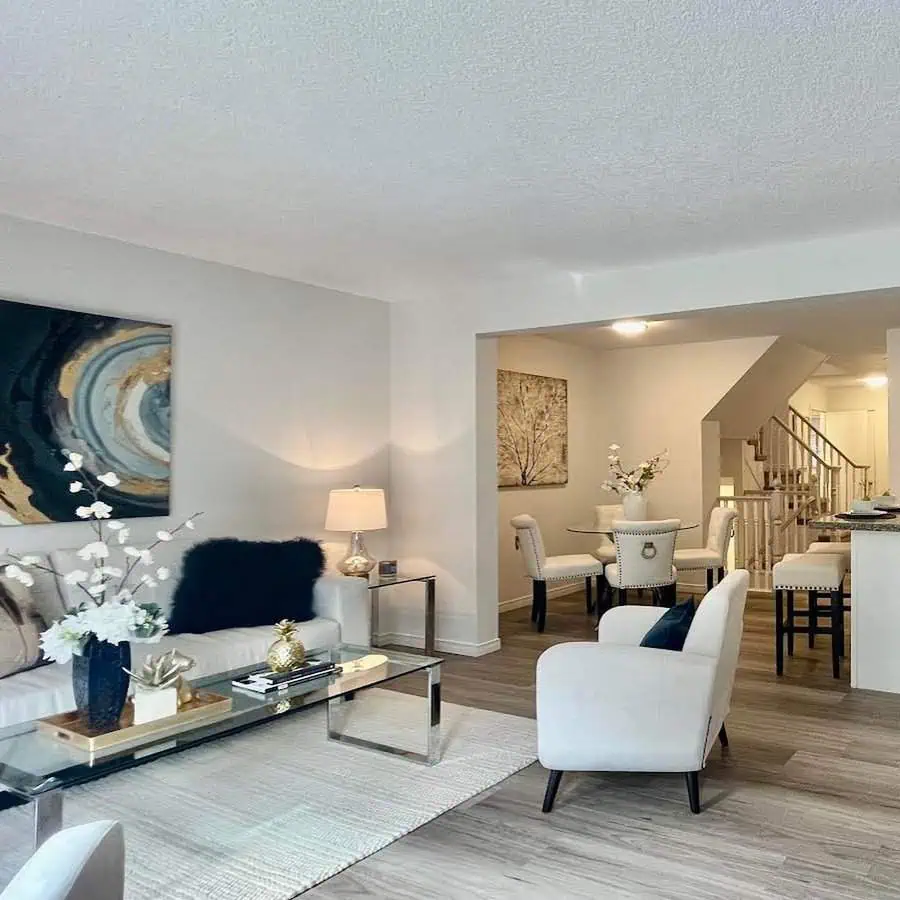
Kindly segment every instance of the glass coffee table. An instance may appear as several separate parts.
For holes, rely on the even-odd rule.
[[[232,697],[232,708],[212,721],[207,720],[174,735],[161,736],[148,735],[124,749],[102,751],[92,754],[72,747],[38,730],[35,721],[0,729],[0,787],[34,805],[34,838],[35,848],[61,828],[64,789],[144,764],[320,704],[327,704],[327,736],[333,740],[394,754],[430,765],[439,763],[441,703],[440,682],[440,659],[386,650],[343,645],[329,651],[310,653],[310,657],[329,658],[342,666],[344,671],[300,684],[286,690],[259,696],[232,688],[231,680],[263,667],[262,663],[194,680],[192,687]],[[425,752],[418,752],[348,734],[345,730],[347,705],[359,692],[420,671],[427,674],[427,696],[423,714]],[[354,670],[354,664],[373,653],[386,658],[380,665]]]

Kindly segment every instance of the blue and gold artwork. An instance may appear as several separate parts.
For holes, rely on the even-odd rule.
[[[83,476],[91,479],[111,470],[122,480],[116,488],[104,488],[104,500],[112,506],[117,519],[169,514],[171,433],[171,326],[0,300],[0,525],[77,521],[68,477],[62,472],[64,449],[84,454]]]

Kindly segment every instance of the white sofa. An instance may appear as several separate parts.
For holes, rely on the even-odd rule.
[[[367,646],[370,640],[370,601],[366,581],[326,573],[316,583],[314,589],[315,618],[298,626],[296,634],[308,650],[326,649],[341,643]],[[194,678],[261,662],[274,638],[272,627],[266,626],[230,629],[202,634],[181,634],[163,638],[158,644],[132,644],[132,653],[137,660],[145,653],[159,653],[175,647],[198,663],[189,676]],[[49,664],[0,679],[0,728],[74,708],[70,665]],[[78,602],[76,590],[47,575],[39,578],[33,590],[35,605],[46,620],[57,618]],[[175,577],[143,596],[167,610],[170,606],[172,589],[177,580],[178,563],[185,547],[171,546],[168,550],[169,558],[159,560],[172,568]],[[55,551],[49,556],[56,570],[65,572],[83,565],[71,551]]]
[[[700,811],[698,775],[718,737],[727,746],[724,723],[728,714],[741,640],[749,574],[742,569],[729,575],[702,599],[681,652],[640,647],[640,641],[666,610],[657,607],[623,606],[608,610],[600,620],[597,642],[561,643],[543,652],[537,664],[537,724],[539,760],[550,772],[543,812],[550,812],[564,771],[682,772],[686,776],[692,813]]]

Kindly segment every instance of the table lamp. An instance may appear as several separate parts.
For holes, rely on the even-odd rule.
[[[366,549],[363,538],[363,532],[387,528],[385,497],[383,489],[364,489],[357,485],[350,489],[330,490],[325,526],[326,530],[352,532],[347,555],[337,566],[341,573],[348,576],[367,577],[369,572],[375,567],[376,562]]]

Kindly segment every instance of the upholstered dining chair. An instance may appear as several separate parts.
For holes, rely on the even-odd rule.
[[[665,592],[669,593],[673,601],[677,574],[673,564],[675,542],[681,522],[677,518],[654,521],[617,521],[612,525],[616,549],[616,562],[605,567],[605,577],[610,590],[615,592],[619,604],[627,602],[627,590],[632,589],[650,589],[653,593],[655,604],[661,600]]]
[[[99,821],[62,830],[51,837],[36,851],[0,895],[0,900],[124,900],[124,838],[122,826],[114,821]]]
[[[744,569],[730,574],[704,598],[697,609],[681,652],[639,646],[644,636],[665,611],[647,606],[615,607],[606,612],[599,622],[597,642],[572,642],[556,644],[538,658],[536,684],[538,756],[541,763],[550,772],[542,811],[550,813],[564,772],[684,772],[692,813],[701,812],[699,774],[718,738],[724,749],[729,745],[725,725],[729,711],[742,634],[749,575]]]
[[[724,579],[729,546],[737,513],[735,509],[724,507],[716,507],[710,513],[707,542],[705,548],[692,548],[675,550],[674,562],[677,572],[702,570],[706,570],[707,589],[711,590],[715,582]],[[718,578],[713,577],[717,574]]]
[[[520,552],[524,563],[526,575],[532,582],[532,605],[531,618],[540,633],[545,630],[547,601],[547,582],[568,580],[581,577],[585,579],[586,603],[588,613],[593,609],[591,583],[596,578],[598,604],[604,593],[603,575],[604,565],[590,554],[557,555],[548,557],[545,552],[543,540],[537,521],[531,515],[521,514],[512,518],[509,523],[515,530],[516,545]]]
[[[620,504],[598,505],[594,507],[595,517],[595,523],[598,528],[605,527],[611,528],[614,521],[625,520],[624,507]],[[616,561],[615,543],[607,535],[601,535],[599,539],[599,545],[591,554],[605,564],[610,564]]]

